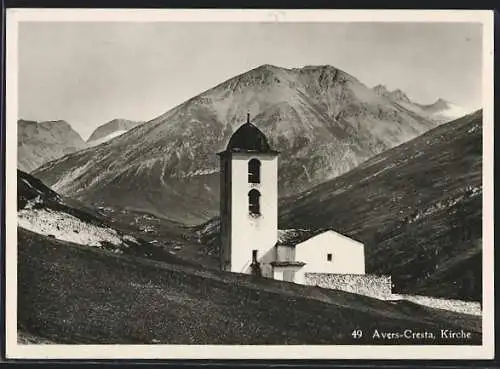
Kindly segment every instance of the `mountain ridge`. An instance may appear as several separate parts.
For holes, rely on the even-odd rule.
[[[390,91],[385,85],[379,84],[371,88],[377,95],[388,99],[404,108],[428,119],[433,121],[438,124],[442,124],[472,113],[472,111],[446,100],[442,98],[438,98],[434,103],[428,104],[423,104],[413,101],[400,88]]]
[[[380,96],[381,96],[394,100],[398,101],[411,102],[410,98],[403,91],[399,89],[396,89],[392,91],[389,91],[385,85],[379,84],[375,86],[374,85],[373,90]]]
[[[18,134],[17,135],[18,145],[18,167],[28,172],[32,171],[44,164],[53,160],[59,159],[65,155],[78,151],[86,146],[84,141],[66,120],[43,121],[41,122],[19,119],[17,123]]]
[[[223,150],[232,134],[245,120],[247,113],[252,114],[252,122],[265,133],[271,145],[281,152],[279,174],[280,196],[296,193],[346,172],[374,155],[419,135],[437,124],[377,95],[369,88],[354,77],[332,66],[326,66],[286,69],[269,65],[263,65],[229,79],[186,101],[154,119],[104,144],[49,163],[38,169],[35,174],[57,191],[84,201],[134,209],[148,210],[187,224],[200,224],[218,213],[219,187],[217,152]]]

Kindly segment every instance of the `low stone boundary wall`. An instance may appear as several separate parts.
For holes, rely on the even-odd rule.
[[[391,276],[344,274],[305,273],[305,284],[325,288],[344,291],[357,294],[388,301],[394,301],[403,300],[432,308],[445,310],[469,315],[482,316],[482,308],[479,302],[448,299],[419,295],[397,294],[392,294],[392,283]]]
[[[365,274],[366,275],[354,274],[336,274],[314,273],[305,273],[305,284],[324,288],[335,289],[381,299],[389,299],[392,295],[392,285],[391,276],[384,276]]]

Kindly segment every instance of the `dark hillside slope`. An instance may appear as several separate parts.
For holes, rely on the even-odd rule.
[[[342,176],[322,184],[298,196],[286,199],[281,205],[281,226],[287,228],[294,227],[317,228],[330,227],[365,243],[367,268],[371,272],[392,274],[397,290],[412,293],[427,293],[444,297],[479,300],[481,295],[482,187],[482,110],[434,129],[417,138],[381,154]]]
[[[26,335],[58,343],[91,344],[147,344],[151,343],[190,344],[353,344],[355,339],[351,336],[352,329],[396,331],[403,327],[416,330],[467,329],[474,333],[472,341],[452,343],[481,344],[481,318],[425,308],[407,302],[390,303],[342,292],[229,273],[216,272],[179,266],[115,254],[99,249],[76,245],[42,236],[20,229],[18,251],[18,329]],[[367,334],[357,344],[375,343],[384,344],[383,340],[373,343]],[[449,340],[442,342],[438,339],[421,342],[425,344],[450,344]],[[391,340],[391,344],[409,343]]]
[[[144,215],[134,214],[122,214],[109,216],[104,210],[99,210],[83,204],[76,200],[61,196],[44,185],[41,181],[22,171],[17,170],[17,184],[18,226],[41,234],[50,235],[57,239],[70,241],[86,245],[90,242],[95,246],[121,253],[184,265],[199,265],[199,258],[197,254],[199,246],[189,248],[191,244],[187,238],[183,228],[169,222],[155,222],[156,232],[143,232],[140,223],[124,221],[128,218],[144,219]],[[109,237],[103,237],[103,232],[109,235],[108,231],[114,233],[120,240],[117,245],[110,243]],[[99,240],[97,245],[90,240]],[[86,233],[88,237],[78,237]],[[68,226],[68,218],[72,220]]]

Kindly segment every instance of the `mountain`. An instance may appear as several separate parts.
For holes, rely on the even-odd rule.
[[[481,297],[482,237],[482,110],[472,114],[438,127],[408,142],[374,157],[351,171],[301,194],[283,200],[280,207],[280,226],[284,228],[331,228],[365,243],[367,271],[373,273],[390,273],[398,291],[479,301]]]
[[[445,100],[440,97],[435,103],[427,105],[420,105],[420,107],[424,113],[429,115],[432,119],[436,121],[445,122],[450,121],[471,113],[471,112],[464,108],[458,105]]]
[[[440,124],[448,122],[466,115],[472,112],[465,108],[440,98],[436,100],[433,104],[425,105],[420,104],[411,100],[404,92],[399,89],[393,91],[389,91],[386,86],[380,84],[373,87],[373,91],[379,96],[388,99],[404,108],[428,119],[436,123]]]
[[[91,203],[103,203],[117,207],[140,210],[188,224],[198,224],[215,216],[219,210],[219,165],[216,153],[225,148],[233,132],[243,123],[248,112],[253,114],[252,120],[268,137],[273,147],[281,152],[279,159],[279,189],[282,196],[297,193],[346,172],[374,155],[417,136],[437,125],[387,99],[380,97],[354,77],[332,66],[310,66],[298,69],[288,69],[264,65],[232,78],[176,107],[164,114],[106,143],[65,157],[47,164],[37,170],[34,174],[60,193]]]
[[[133,128],[143,123],[143,122],[134,121],[123,119],[115,119],[98,127],[90,136],[87,141],[88,146],[95,146],[107,141],[113,138],[121,135]]]
[[[64,120],[39,122],[23,120],[18,121],[18,168],[28,172],[32,171],[45,163],[59,158],[67,154],[75,152],[85,147],[85,143],[78,133]]]

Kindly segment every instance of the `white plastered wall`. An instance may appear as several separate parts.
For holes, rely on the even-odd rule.
[[[306,263],[306,265],[296,272],[294,282],[304,284],[304,273],[324,273],[347,274],[365,274],[364,244],[332,231],[326,231],[307,240],[297,245],[295,252],[297,261]],[[327,254],[332,254],[332,261],[327,260]]]
[[[261,263],[264,276],[272,277],[271,266],[267,264],[274,260],[274,247],[277,241],[278,201],[278,159],[276,155],[263,154],[233,153],[231,161],[232,184],[231,219],[232,223],[231,232],[231,271],[241,273],[249,273],[252,260],[252,250],[258,250],[258,258]],[[257,217],[249,214],[248,199],[248,192],[255,187],[260,193],[260,207],[261,215]],[[253,157],[261,161],[260,184],[248,183],[248,163]]]

